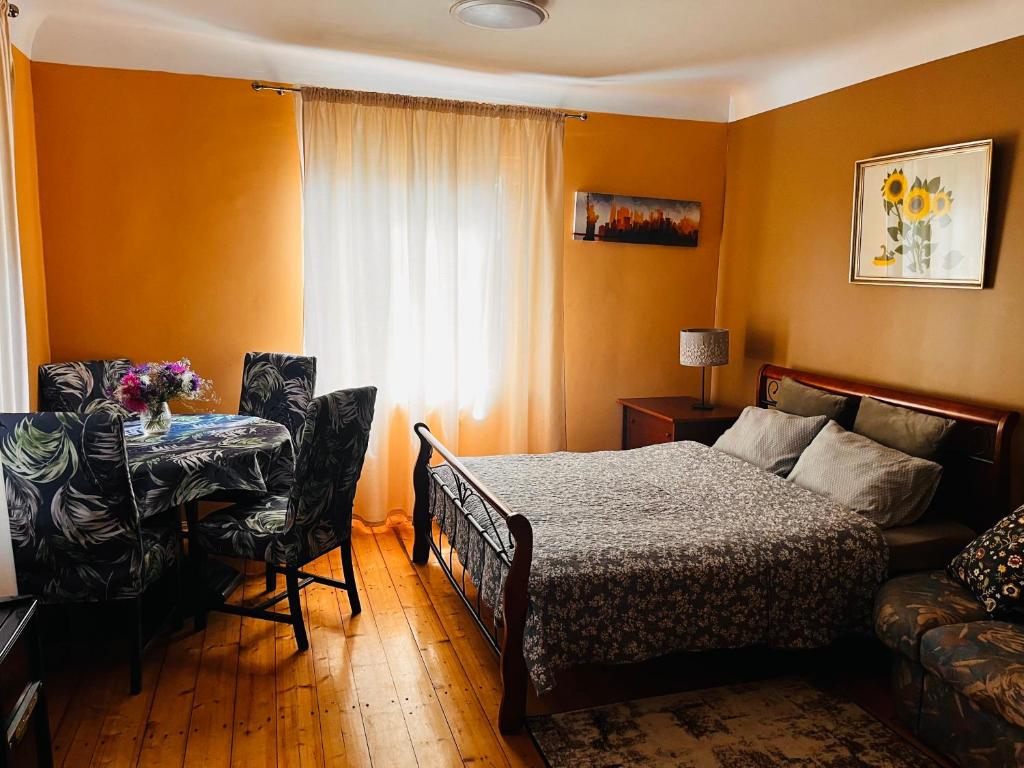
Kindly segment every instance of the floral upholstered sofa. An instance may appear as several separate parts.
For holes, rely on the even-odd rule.
[[[985,608],[971,591],[940,571],[903,576],[889,581],[878,594],[875,609],[875,628],[879,639],[894,652],[892,684],[899,714],[922,741],[965,766],[1024,766],[1024,625],[991,619]]]

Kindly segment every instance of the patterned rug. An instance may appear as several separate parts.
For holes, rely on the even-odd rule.
[[[630,766],[670,766],[674,768],[759,768],[782,765],[821,768],[933,768],[936,764],[855,704],[835,694],[824,692],[801,680],[786,678],[682,693],[529,719],[528,727],[551,768],[616,768]]]

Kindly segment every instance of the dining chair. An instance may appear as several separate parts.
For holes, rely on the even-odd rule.
[[[377,389],[373,386],[338,391],[314,398],[307,409],[297,457],[294,483],[288,496],[267,496],[219,510],[197,521],[194,505],[190,509],[189,556],[200,584],[205,582],[206,557],[211,554],[266,562],[268,568],[285,575],[286,591],[251,606],[197,600],[196,627],[203,628],[207,609],[292,624],[300,652],[308,648],[300,600],[300,590],[314,582],[346,590],[353,616],[361,610],[352,562],[351,537],[353,503],[368,444]],[[336,548],[340,551],[344,582],[302,571],[304,566]],[[289,614],[268,610],[287,598]]]
[[[102,410],[87,414],[72,412],[43,412],[28,414],[0,414],[0,460],[3,470],[17,584],[20,594],[31,594],[44,603],[112,603],[129,608],[133,624],[130,646],[131,692],[135,694],[141,690],[141,659],[148,643],[143,638],[142,596],[166,573],[173,572],[174,604],[167,617],[180,622],[181,560],[176,528],[170,520],[141,522],[130,482],[121,417]]]
[[[282,353],[248,352],[244,357],[239,414],[255,416],[282,424],[288,429],[294,446],[299,446],[300,431],[304,422],[308,406],[313,397],[316,379],[316,358]]]
[[[131,414],[112,399],[109,395],[118,384],[120,379],[131,367],[131,361],[126,358],[107,360],[72,361],[40,365],[38,369],[38,406],[40,411],[61,411],[91,413],[98,409],[110,410],[127,418]]]

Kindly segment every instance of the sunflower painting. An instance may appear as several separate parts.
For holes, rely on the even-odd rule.
[[[857,162],[850,281],[903,285],[940,285],[982,288],[984,279],[984,255],[991,152],[991,140],[875,158]]]

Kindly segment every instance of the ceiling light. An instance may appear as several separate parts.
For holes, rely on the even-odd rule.
[[[495,30],[511,30],[528,28],[542,24],[549,17],[546,10],[530,0],[459,0],[450,7],[450,14],[463,23],[474,27]]]

